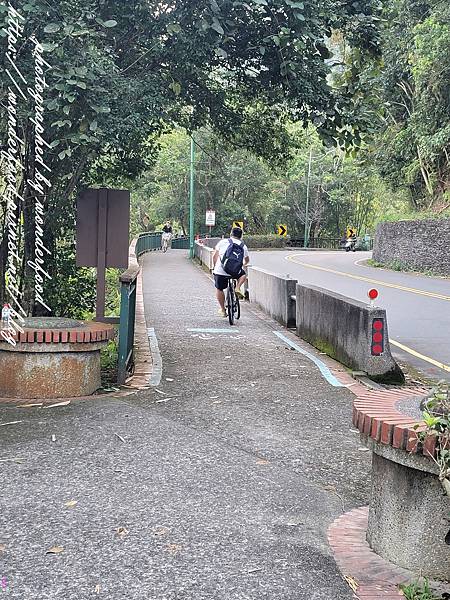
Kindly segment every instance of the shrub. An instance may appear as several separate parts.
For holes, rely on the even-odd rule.
[[[270,248],[282,248],[286,247],[289,237],[281,237],[273,234],[271,235],[245,235],[244,238],[245,242],[249,249]]]

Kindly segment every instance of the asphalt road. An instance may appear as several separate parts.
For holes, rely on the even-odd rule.
[[[398,272],[367,266],[364,261],[371,257],[371,253],[361,252],[348,254],[342,251],[306,251],[296,250],[285,252],[275,251],[253,252],[251,256],[251,264],[282,274],[289,274],[304,283],[316,285],[361,301],[368,301],[367,293],[370,288],[378,289],[379,295],[376,305],[386,308],[392,352],[400,362],[409,364],[427,376],[434,379],[450,379],[450,279],[424,276]]]

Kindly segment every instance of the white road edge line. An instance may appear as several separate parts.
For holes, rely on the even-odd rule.
[[[157,336],[154,328],[147,328],[147,333],[148,335],[153,362],[153,369],[151,377],[149,383],[150,386],[158,386],[160,383],[162,377],[163,365],[162,357],[160,352],[159,347]]]

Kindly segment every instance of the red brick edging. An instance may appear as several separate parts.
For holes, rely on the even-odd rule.
[[[28,328],[24,329],[23,333],[17,332],[15,338],[18,343],[42,343],[46,344],[73,343],[88,343],[111,340],[115,337],[115,330],[113,326],[101,322],[83,322],[80,327],[61,329],[40,329]]]
[[[405,569],[395,566],[374,553],[366,540],[366,535],[368,516],[368,507],[362,507],[351,511],[339,517],[330,527],[328,531],[328,541],[333,551],[335,560],[347,582],[355,590],[355,598],[362,600],[398,600],[401,595],[398,585],[402,583],[407,583],[414,579],[414,574]]]
[[[434,453],[436,441],[436,436],[429,436],[423,445],[418,442],[418,431],[424,431],[424,425],[420,426],[418,430],[413,427],[421,421],[399,411],[397,407],[398,401],[410,398],[425,396],[428,391],[425,387],[389,390],[371,391],[357,397],[354,402],[353,409],[353,423],[363,435],[368,436],[376,442],[409,452],[430,455]]]

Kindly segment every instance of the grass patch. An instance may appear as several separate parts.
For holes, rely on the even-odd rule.
[[[442,596],[440,597],[436,596],[432,589],[431,589],[427,580],[421,583],[417,582],[408,584],[409,585],[400,586],[400,588],[403,593],[404,597],[408,600],[442,600]]]
[[[419,270],[416,268],[410,267],[404,264],[399,261],[394,261],[386,264],[377,262],[373,259],[367,259],[366,264],[371,267],[378,268],[386,269],[398,272],[405,272],[419,275],[423,275],[431,277],[448,278],[448,276],[442,275],[444,274],[429,269],[425,269]]]
[[[107,388],[117,385],[118,365],[118,339],[111,340],[110,342],[101,349],[101,373],[102,387]]]

